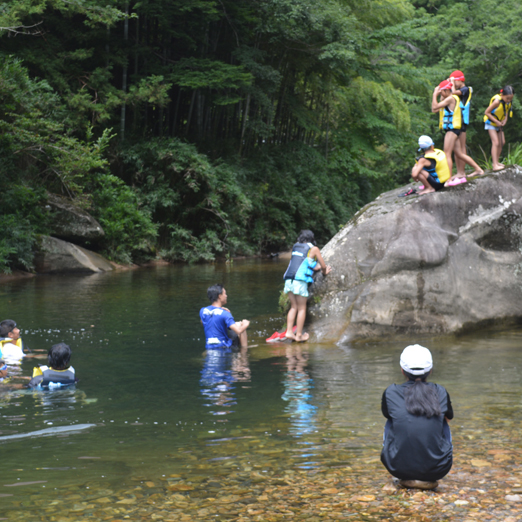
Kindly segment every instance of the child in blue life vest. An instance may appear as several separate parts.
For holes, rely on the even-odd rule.
[[[287,329],[285,335],[286,338],[298,342],[306,342],[309,338],[309,333],[303,333],[303,329],[306,317],[307,299],[309,295],[308,290],[308,284],[314,281],[312,276],[315,271],[321,270],[325,276],[331,271],[331,267],[325,263],[321,255],[320,249],[316,246],[313,232],[309,230],[302,230],[299,235],[297,243],[293,245],[291,259],[288,267],[284,275],[285,284],[284,288],[284,292],[289,298],[291,307],[287,315]],[[295,334],[293,332],[294,322],[297,327]]]
[[[400,357],[401,372],[408,380],[400,385],[392,384],[383,393],[381,406],[382,412],[386,419],[383,447],[381,455],[382,462],[391,475],[399,479],[402,486],[426,489],[433,489],[438,485],[437,481],[446,476],[452,466],[452,440],[448,422],[453,418],[453,409],[449,395],[445,388],[438,384],[425,382],[434,367],[431,352],[426,348],[416,344],[405,348]]]
[[[76,383],[78,379],[76,378],[74,369],[70,364],[70,360],[72,353],[70,347],[64,343],[60,343],[52,346],[48,353],[48,366],[42,365],[34,368],[33,373],[33,377],[26,386],[32,388],[54,389],[72,385]]]
[[[508,118],[513,116],[512,111],[512,103],[514,95],[513,87],[508,85],[501,89],[499,94],[492,97],[489,105],[485,112],[484,118],[485,128],[488,132],[492,143],[491,153],[492,159],[492,165],[493,171],[499,171],[506,167],[500,161],[500,154],[505,143],[504,128],[507,122]]]
[[[456,94],[452,94],[453,84],[448,80],[444,80],[435,88],[432,98],[432,112],[439,112],[439,128],[445,132],[444,143],[444,151],[445,152],[451,178],[453,168],[452,155],[453,153],[465,163],[472,166],[474,169],[473,175],[482,174],[483,170],[479,167],[477,163],[462,150],[457,141],[461,132],[463,122],[462,111],[460,104],[460,97]],[[458,182],[465,182],[466,178],[460,178]],[[455,184],[449,180],[448,186]]]
[[[456,70],[451,73],[449,80],[452,85],[452,95],[457,95],[460,100],[460,106],[462,114],[462,123],[460,135],[458,137],[456,145],[462,151],[466,153],[467,149],[466,138],[466,131],[470,121],[470,114],[471,100],[473,92],[472,88],[465,85],[465,77],[463,71]],[[466,178],[465,167],[465,163],[460,156],[456,155],[457,174],[453,176],[448,185],[457,184],[461,182],[461,180]],[[480,168],[469,176],[484,174],[483,170]]]

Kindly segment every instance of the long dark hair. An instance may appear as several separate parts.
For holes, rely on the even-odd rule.
[[[426,380],[430,372],[420,375],[414,375],[404,371],[404,373],[410,381],[414,381],[414,385],[408,386],[404,394],[406,410],[412,415],[421,416],[425,416],[428,418],[441,415],[441,411],[439,399],[436,391],[433,387],[429,386]]]
[[[500,90],[500,94],[503,95],[514,95],[514,90],[512,86],[511,85],[507,85],[502,89]]]

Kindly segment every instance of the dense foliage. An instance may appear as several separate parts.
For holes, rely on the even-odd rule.
[[[467,135],[473,156],[482,160],[481,148],[489,154],[489,140],[480,123],[490,97],[506,83],[519,87],[518,21],[522,8],[512,0],[497,10],[491,1],[413,0],[184,0],[13,0],[0,6],[0,142],[0,174],[8,190],[1,191],[2,223],[10,232],[0,240],[0,269],[31,265],[31,251],[36,234],[53,232],[44,209],[47,192],[63,193],[89,209],[99,219],[107,235],[101,247],[107,256],[122,261],[157,255],[173,260],[196,260],[278,249],[290,245],[301,227],[312,228],[324,243],[360,206],[385,190],[408,180],[418,134],[431,133],[439,147],[442,143],[436,116],[429,113],[432,89],[454,69],[461,69],[474,89],[472,122]],[[515,118],[506,133],[510,142],[520,141],[522,123]]]

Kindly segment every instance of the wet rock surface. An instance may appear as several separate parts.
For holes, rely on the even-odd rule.
[[[51,209],[53,214],[52,235],[58,238],[82,244],[89,242],[94,242],[102,238],[105,234],[100,224],[85,210],[73,204],[70,200],[54,194],[49,194],[47,203]]]
[[[113,268],[109,261],[98,254],[68,242],[48,236],[40,236],[38,250],[35,256],[35,269],[37,273],[96,273],[100,272],[111,271]]]
[[[458,333],[479,325],[518,320],[522,315],[522,167],[512,167],[498,173],[472,178],[465,184],[424,196],[397,197],[405,191],[405,187],[385,193],[362,209],[322,250],[325,261],[335,269],[326,278],[321,275],[313,286],[309,314],[315,339],[320,342],[343,342],[400,335]]]

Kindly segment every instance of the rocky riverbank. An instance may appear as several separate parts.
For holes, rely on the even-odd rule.
[[[376,339],[391,335],[438,334],[458,333],[484,324],[515,321],[522,319],[522,168],[514,167],[472,179],[456,187],[424,196],[399,197],[406,187],[385,193],[362,209],[323,249],[324,259],[335,268],[327,278],[320,276],[313,288],[313,298],[309,311],[315,340],[322,342]]]

